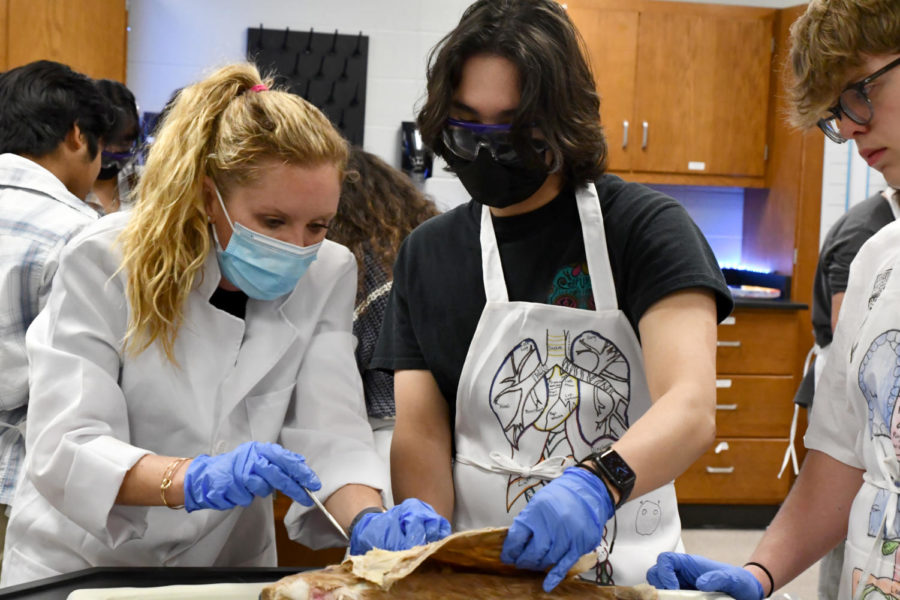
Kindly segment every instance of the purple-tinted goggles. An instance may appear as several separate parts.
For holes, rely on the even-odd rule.
[[[448,118],[442,134],[444,145],[456,156],[462,159],[470,161],[475,159],[482,148],[487,149],[495,160],[502,163],[516,163],[521,161],[521,157],[513,143],[512,126],[508,124],[484,124],[464,121]],[[541,155],[548,147],[544,140],[533,137],[529,140],[533,150]]]

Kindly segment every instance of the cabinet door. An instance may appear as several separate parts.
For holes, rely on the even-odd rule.
[[[639,16],[637,11],[619,10],[569,5],[568,13],[585,42],[587,54],[601,98],[601,117],[609,150],[608,169],[620,171],[631,169],[629,155],[635,151],[634,146],[636,140],[632,114],[633,109]]]
[[[685,14],[652,11],[641,13],[639,25],[635,117],[642,151],[633,157],[631,165],[634,170],[651,172],[762,176],[765,170],[765,140],[773,21],[771,17],[746,17],[724,14]]]
[[[55,0],[3,0],[3,4],[8,3],[8,35],[4,32],[8,46],[8,67],[12,68],[40,59],[47,59],[62,62],[87,75],[96,78],[106,78],[124,81],[126,72],[126,40],[127,14],[124,0],[81,0],[77,2],[67,2]]]
[[[713,448],[708,451],[675,481],[676,493],[680,502],[707,504],[778,504],[787,496],[793,477],[788,474],[778,477],[788,440],[763,438],[755,439],[717,438]]]
[[[0,0],[0,72],[7,70],[8,66],[7,54],[8,50],[8,25],[7,21],[8,13],[8,0]]]

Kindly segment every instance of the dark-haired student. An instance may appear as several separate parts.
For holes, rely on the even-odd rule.
[[[632,585],[642,581],[659,551],[681,547],[679,518],[673,482],[715,439],[715,326],[732,308],[731,298],[710,247],[681,205],[663,194],[603,172],[607,150],[601,126],[599,98],[578,35],[562,6],[551,0],[478,1],[430,55],[426,100],[417,118],[424,141],[447,162],[471,196],[471,202],[425,222],[407,238],[395,263],[392,296],[372,366],[395,372],[396,426],[391,449],[394,501],[417,496],[451,519],[455,529],[510,525],[501,558],[523,569],[550,569],[543,586],[550,591],[580,556],[600,546],[599,562],[586,575],[605,583]]]
[[[115,80],[101,79],[95,83],[113,108],[114,122],[105,147],[101,154],[101,168],[87,201],[96,210],[102,214],[107,214],[118,211],[129,204],[131,200],[131,192],[135,187],[137,182],[136,159],[140,130],[140,121],[134,94],[123,84]]]
[[[98,217],[84,201],[100,169],[100,155],[111,124],[110,107],[92,80],[62,64],[48,61],[38,61],[0,74],[0,374],[0,527],[0,545],[5,534],[8,514],[24,454],[24,428],[28,397],[28,371],[25,350],[25,331],[45,303],[63,245],[83,227]]]

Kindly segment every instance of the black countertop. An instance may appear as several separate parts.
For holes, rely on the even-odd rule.
[[[0,599],[65,600],[70,593],[78,589],[90,588],[153,587],[173,585],[190,585],[224,583],[250,583],[275,581],[281,578],[298,572],[305,569],[294,567],[260,568],[217,568],[169,567],[137,568],[127,567],[115,568],[99,567],[75,572],[16,586],[0,589]]]
[[[769,300],[734,298],[735,308],[766,309],[795,310],[805,310],[809,308],[808,304],[781,299]]]

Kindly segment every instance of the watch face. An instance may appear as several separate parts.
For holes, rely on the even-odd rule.
[[[600,457],[609,474],[616,482],[627,482],[635,477],[633,472],[624,460],[615,452],[609,452]]]

